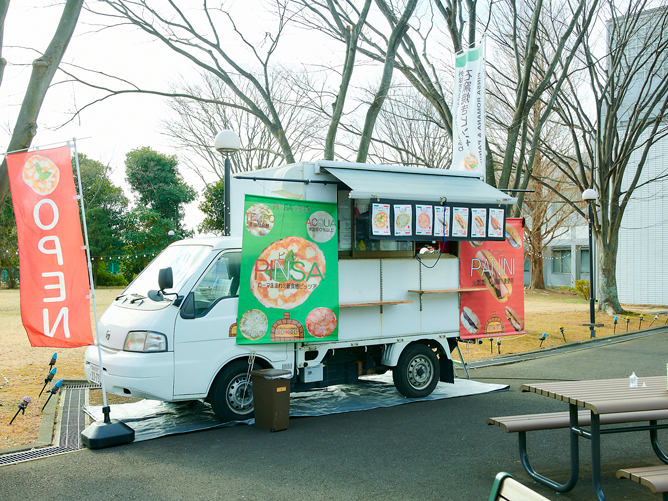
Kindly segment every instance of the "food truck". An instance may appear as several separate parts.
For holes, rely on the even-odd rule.
[[[253,415],[251,368],[274,368],[290,371],[292,392],[357,381],[358,376],[391,372],[397,391],[410,398],[429,395],[439,381],[454,383],[453,351],[460,336],[473,338],[520,331],[502,318],[501,306],[508,300],[510,266],[505,267],[499,254],[487,260],[481,252],[521,239],[506,221],[506,207],[517,200],[483,182],[477,174],[470,172],[317,160],[235,175],[231,181],[231,236],[187,239],[172,243],[147,266],[102,315],[98,328],[102,355],[101,366],[96,345],[88,348],[85,355],[86,379],[98,384],[103,370],[107,392],[133,397],[168,401],[209,400],[219,420],[245,420]],[[481,290],[498,307],[483,326],[484,315],[460,304],[466,292],[481,298]],[[461,256],[465,247],[473,256],[462,274]]]

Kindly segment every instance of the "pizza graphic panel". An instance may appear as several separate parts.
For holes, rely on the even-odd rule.
[[[326,263],[324,255],[317,244],[300,237],[292,236],[277,241],[266,247],[255,262],[251,272],[250,283],[251,292],[260,303],[266,307],[288,310],[303,304],[324,278],[326,271]]]

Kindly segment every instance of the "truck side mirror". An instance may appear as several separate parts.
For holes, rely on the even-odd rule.
[[[171,267],[167,267],[159,270],[158,277],[158,282],[159,288],[162,292],[163,290],[173,288],[173,273]]]

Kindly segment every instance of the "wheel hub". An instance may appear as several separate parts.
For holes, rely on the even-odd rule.
[[[421,355],[412,359],[408,369],[408,379],[412,387],[418,389],[429,385],[433,377],[433,370],[430,359]]]
[[[230,408],[234,409],[239,413],[246,413],[252,411],[253,407],[253,390],[252,385],[247,378],[246,375],[239,375],[230,382],[227,393],[227,397]]]

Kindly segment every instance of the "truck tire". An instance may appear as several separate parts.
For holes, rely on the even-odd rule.
[[[225,367],[217,376],[212,386],[210,394],[210,403],[217,418],[222,422],[247,420],[254,417],[253,392],[252,383],[248,374],[248,363],[241,359]],[[259,365],[254,365],[253,370],[260,369]]]
[[[432,349],[425,345],[419,344],[415,344],[407,347],[401,355],[397,365],[393,370],[393,378],[394,384],[398,391],[405,396],[411,398],[417,398],[426,396],[432,393],[440,378],[440,365],[436,354]]]

